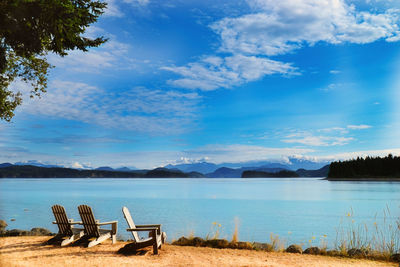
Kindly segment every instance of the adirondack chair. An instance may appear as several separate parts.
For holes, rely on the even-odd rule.
[[[161,224],[143,225],[135,225],[135,224],[127,207],[122,207],[122,211],[129,227],[127,230],[131,232],[133,237],[133,243],[127,245],[129,245],[135,249],[138,249],[150,246],[153,246],[153,253],[158,255],[158,250],[161,246],[165,242],[167,237],[165,232],[161,232]],[[141,231],[145,231],[149,232],[149,238],[140,238],[137,232]]]
[[[78,221],[76,222],[72,219],[68,219],[66,212],[64,207],[60,205],[52,205],[52,209],[55,219],[52,224],[57,224],[59,230],[56,236],[45,242],[48,244],[52,244],[58,241],[62,241],[60,246],[65,246],[81,238],[84,234],[84,230],[73,227],[77,224],[82,224]]]
[[[109,238],[113,239],[112,240],[112,244],[116,243],[117,225],[117,221],[104,222],[100,222],[95,219],[92,209],[86,205],[81,205],[77,207],[84,227],[84,231],[85,237],[89,240],[93,238],[95,239],[88,243],[88,247],[92,247],[104,241]],[[111,229],[100,229],[100,226],[104,225],[111,225]]]

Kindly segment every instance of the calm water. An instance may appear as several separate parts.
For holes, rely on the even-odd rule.
[[[312,236],[316,236],[315,244],[319,243],[318,239],[323,235],[327,235],[327,239],[332,242],[336,235],[336,230],[342,219],[346,222],[346,214],[353,209],[355,223],[364,222],[371,225],[382,218],[382,211],[388,206],[391,212],[389,219],[393,221],[400,215],[400,182],[330,182],[313,178],[279,179],[213,179],[0,179],[0,219],[6,220],[9,225],[8,229],[14,228],[27,229],[34,227],[44,227],[56,232],[56,226],[51,224],[52,219],[51,206],[56,203],[64,206],[69,216],[77,220],[79,216],[77,209],[78,204],[87,204],[93,207],[96,218],[101,221],[118,220],[120,237],[130,238],[125,230],[126,224],[121,211],[121,206],[127,206],[137,224],[162,223],[170,239],[193,233],[203,237],[214,232],[212,228],[213,222],[220,224],[220,237],[231,238],[236,220],[239,226],[239,240],[268,242],[271,232],[294,243],[307,243]]]

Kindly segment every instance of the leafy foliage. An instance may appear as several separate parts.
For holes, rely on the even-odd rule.
[[[341,161],[331,163],[330,168],[328,175],[329,178],[376,178],[383,177],[381,178],[390,177],[400,177],[400,157],[394,156],[391,154],[383,158],[379,157],[373,157],[359,158],[355,159],[341,162]]]
[[[98,17],[102,14],[106,4],[99,1],[87,0],[0,0],[0,119],[10,121],[14,115],[15,108],[22,103],[22,96],[19,89],[12,91],[8,88],[12,82],[19,79],[28,84],[32,87],[30,97],[39,96],[46,91],[48,71],[51,67],[46,58],[47,52],[52,52],[61,56],[67,55],[67,51],[77,49],[85,52],[91,47],[97,47],[107,40],[103,37],[92,39],[82,36],[88,26],[97,21]]]

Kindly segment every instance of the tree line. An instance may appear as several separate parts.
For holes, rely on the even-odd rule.
[[[389,178],[400,177],[400,157],[390,154],[385,157],[372,157],[368,156],[364,158],[357,157],[357,159],[342,161],[332,162],[329,169],[328,178]]]

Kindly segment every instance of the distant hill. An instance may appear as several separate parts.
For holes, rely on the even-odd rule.
[[[293,171],[283,170],[276,173],[272,173],[263,171],[253,170],[243,171],[241,178],[270,178],[274,177],[278,178],[293,177],[299,177],[299,175],[295,172]]]
[[[140,171],[125,172],[105,170],[82,170],[67,168],[58,168],[40,167],[28,165],[13,165],[0,168],[0,178],[168,178],[179,178],[204,177],[202,174],[193,172],[189,173],[185,173],[180,171],[171,171],[167,169],[160,168],[148,171],[144,170]]]
[[[117,171],[128,172],[133,171],[135,170],[127,167],[121,167],[119,168],[114,169]]]
[[[16,162],[12,165],[19,165],[19,166],[23,165],[27,165],[39,167],[50,168],[55,168],[62,167],[60,168],[64,167],[62,166],[51,164],[44,164],[35,160],[30,160],[26,162]]]
[[[327,177],[329,169],[329,165],[327,165],[317,170],[310,170],[300,169],[296,171],[292,171],[287,169],[277,168],[267,168],[247,167],[235,169],[223,167],[218,169],[211,173],[206,174],[205,176],[211,178],[238,178],[242,177],[242,173],[248,171],[253,171],[266,173],[271,174],[276,174],[283,171],[291,171],[297,174],[291,174],[294,176],[287,176],[290,177]],[[285,176],[273,176],[276,177],[287,177]],[[273,177],[271,176],[265,176],[268,177]]]
[[[218,169],[211,173],[206,174],[205,176],[211,178],[239,178],[243,175],[241,174],[245,171],[252,170],[264,171],[266,172],[275,173],[286,169],[281,168],[268,168],[246,167],[233,169],[233,168],[222,167]]]
[[[199,172],[204,174],[208,173],[213,172],[217,169],[218,169],[218,165],[211,163],[204,162],[200,162],[198,163],[182,164],[172,165],[170,164],[165,166],[164,168],[172,169],[176,169],[180,170],[184,172],[190,172],[194,171],[195,172]]]
[[[239,169],[234,169],[225,167],[221,167],[214,171],[214,172],[206,174],[206,177],[213,178],[238,178],[240,177],[243,170]]]
[[[8,167],[14,165],[10,163],[1,163],[0,166],[0,168]]]
[[[321,168],[316,170],[311,170],[299,169],[295,172],[301,177],[327,177],[328,175],[330,165],[327,165]]]
[[[105,166],[103,167],[99,167],[94,170],[107,171],[114,171],[114,169],[110,167]]]
[[[184,172],[189,172],[194,171],[202,173],[208,175],[215,172],[220,168],[238,169],[247,170],[252,170],[260,168],[270,169],[291,170],[295,171],[299,169],[314,170],[319,169],[325,166],[330,164],[330,162],[326,161],[319,162],[310,160],[293,157],[289,157],[287,161],[283,163],[282,162],[266,161],[252,161],[236,163],[223,163],[217,164],[205,162],[191,163],[172,165],[170,164],[165,166],[165,168],[172,169],[178,169]],[[239,175],[235,174],[235,177],[241,177],[241,172]]]

